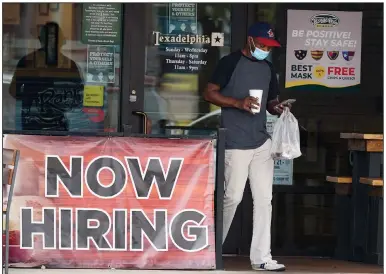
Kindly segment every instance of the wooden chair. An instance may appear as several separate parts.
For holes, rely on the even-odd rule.
[[[5,260],[4,264],[5,270],[5,274],[8,274],[9,264],[9,226],[10,212],[13,194],[17,169],[18,162],[19,158],[19,151],[17,150],[8,149],[4,148],[3,151],[3,185],[2,183],[3,191],[3,202],[5,199],[4,195],[7,195],[7,202],[3,204],[3,209],[2,216],[6,218],[5,221],[5,231],[6,235],[5,248]],[[7,189],[9,185],[9,190]],[[4,227],[3,232],[4,234]]]

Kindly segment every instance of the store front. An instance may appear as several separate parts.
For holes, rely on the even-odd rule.
[[[244,46],[247,26],[258,20],[270,22],[274,27],[283,47],[273,51],[269,58],[277,69],[282,99],[297,98],[292,111],[301,125],[301,143],[303,155],[292,163],[277,163],[287,169],[285,175],[279,176],[274,187],[272,233],[272,254],[280,256],[312,256],[333,257],[337,240],[334,186],[325,182],[326,175],[350,174],[350,155],[339,136],[341,132],[383,133],[383,69],[382,65],[383,51],[383,4],[299,4],[271,3],[252,4],[218,3],[107,4],[104,8],[96,4],[65,3],[55,4],[3,4],[3,25],[3,131],[8,132],[19,132],[32,130],[94,134],[122,132],[126,130],[133,134],[174,135],[212,135],[219,126],[220,110],[202,99],[202,93],[218,61],[224,56]],[[342,90],[325,88],[307,90],[285,88],[287,31],[287,10],[363,11],[362,32],[361,76],[359,88]],[[224,254],[248,255],[252,230],[252,199],[248,186],[243,201],[239,207],[223,250]],[[26,95],[21,83],[24,78],[45,89]],[[44,77],[48,73],[57,80],[54,88],[46,85]],[[58,23],[48,26],[46,32],[42,31],[50,21]],[[151,123],[145,124],[143,112]],[[57,69],[50,69],[49,62],[55,65]]]

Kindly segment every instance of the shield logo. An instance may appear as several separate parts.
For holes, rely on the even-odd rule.
[[[342,55],[343,57],[346,61],[350,61],[354,58],[355,52],[353,51],[342,51]]]
[[[271,28],[267,33],[268,34],[270,38],[274,38],[274,34]]]
[[[329,51],[328,50],[327,55],[330,60],[336,60],[339,55],[339,51]]]
[[[313,50],[312,52],[311,50],[311,55],[313,59],[317,61],[319,60],[323,57],[324,51],[318,50]]]
[[[295,57],[299,60],[303,60],[307,55],[307,50],[296,50],[294,51]]]

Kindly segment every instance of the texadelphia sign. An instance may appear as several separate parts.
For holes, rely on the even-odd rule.
[[[186,34],[164,34],[157,31],[153,31],[154,41],[154,45],[157,46],[164,44],[191,45],[197,44],[198,45],[205,45],[205,44],[213,46],[224,46],[224,33],[211,33],[211,35]]]
[[[19,149],[21,154],[20,164],[17,172],[15,196],[11,209],[18,217],[11,218],[11,263],[45,265],[56,267],[169,268],[192,268],[211,269],[215,267],[213,201],[214,183],[214,173],[213,145],[211,140],[172,140],[162,139],[83,137],[70,137],[6,135],[4,141],[4,147]]]

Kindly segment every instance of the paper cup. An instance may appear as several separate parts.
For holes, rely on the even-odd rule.
[[[250,91],[249,89],[249,94],[252,98],[253,97],[257,98],[257,100],[259,104],[260,105],[261,105],[262,98],[263,92],[263,90],[259,89],[251,89]],[[256,108],[258,109],[252,108],[252,112],[255,113],[260,113],[260,106],[259,106]]]

